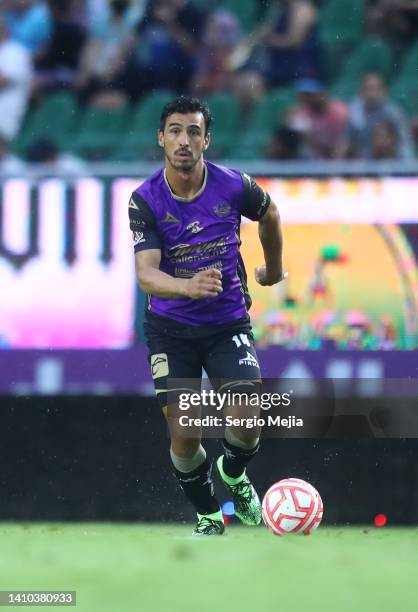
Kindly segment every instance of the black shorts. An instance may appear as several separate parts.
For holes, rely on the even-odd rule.
[[[224,390],[233,386],[237,391],[241,382],[246,388],[251,381],[256,387],[261,381],[261,375],[249,319],[242,319],[226,324],[207,327],[196,327],[186,326],[171,319],[147,313],[144,328],[149,354],[148,358],[158,400],[161,407],[167,406],[167,392],[175,388],[179,390],[178,385],[179,381],[188,381],[187,390],[199,391],[203,367],[215,391]]]

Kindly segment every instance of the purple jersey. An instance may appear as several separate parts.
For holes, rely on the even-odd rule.
[[[147,308],[149,312],[192,326],[201,326],[225,324],[245,317],[251,302],[247,289],[245,268],[239,251],[240,243],[239,231],[241,215],[257,221],[265,214],[270,202],[269,196],[247,175],[206,161],[204,182],[199,192],[191,200],[174,196],[165,177],[164,168],[157,171],[133,192],[129,205],[130,228],[133,232],[135,253],[147,249],[161,249],[160,270],[174,277],[189,278],[201,270],[212,268],[221,269],[223,291],[215,297],[200,299],[183,298],[171,299],[149,296]]]

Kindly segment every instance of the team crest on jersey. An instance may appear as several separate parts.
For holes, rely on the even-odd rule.
[[[200,226],[200,221],[194,221],[187,226],[186,229],[191,231],[192,233],[196,234],[203,230],[204,228]]]
[[[225,202],[221,202],[216,206],[213,209],[215,213],[218,217],[224,217],[230,214],[231,210],[231,205]]]
[[[175,216],[168,212],[167,212],[165,217],[162,222],[165,223],[174,223],[179,224],[180,222]]]

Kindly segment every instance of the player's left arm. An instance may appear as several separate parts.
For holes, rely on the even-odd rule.
[[[271,201],[267,211],[259,221],[259,236],[264,252],[265,265],[255,269],[255,277],[258,283],[262,285],[273,285],[283,280],[287,275],[283,270],[282,258],[283,248],[283,241],[280,217],[276,204]]]
[[[255,269],[255,277],[258,283],[262,285],[273,285],[286,278],[287,274],[283,272],[282,253],[283,255],[283,240],[280,217],[276,204],[272,202],[270,197],[250,176],[243,174],[244,188],[244,200],[241,212],[246,217],[259,223],[259,236],[264,254],[265,264]]]

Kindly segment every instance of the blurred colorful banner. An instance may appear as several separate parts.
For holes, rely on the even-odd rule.
[[[284,226],[285,246],[285,266],[289,273],[289,280],[272,288],[262,288],[253,281],[253,268],[264,260],[257,236],[257,224],[244,222],[241,231],[242,251],[247,268],[253,301],[252,318],[260,347],[272,344],[294,349],[415,349],[418,345],[418,178],[372,179],[259,179],[279,207]],[[25,179],[11,179],[3,182],[0,192],[0,346],[5,349],[124,349],[134,344],[136,287],[132,244],[126,207],[131,191],[140,183],[139,179],[113,179],[83,178],[70,183],[54,177],[33,184]]]
[[[132,242],[128,221],[127,208],[128,194],[118,194],[117,183],[110,185],[94,178],[85,178],[70,186],[60,179],[45,180],[33,186],[23,179],[8,180],[3,185],[0,212],[0,345],[5,348],[120,348],[129,346],[133,341],[135,288]]]
[[[259,345],[275,344],[294,349],[315,349],[328,348],[372,350],[415,349],[418,345],[418,206],[416,202],[418,182],[415,178],[351,179],[333,179],[324,180],[268,180],[260,181],[278,205],[284,225],[285,255],[285,268],[289,273],[288,280],[268,289],[260,287],[254,280],[252,269],[263,262],[263,253],[257,237],[257,225],[246,223],[242,229],[242,252],[249,274],[249,286],[253,299],[252,317]]]

